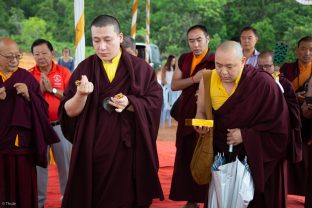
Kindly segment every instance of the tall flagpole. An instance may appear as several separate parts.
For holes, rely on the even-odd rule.
[[[130,36],[134,39],[135,39],[136,31],[137,14],[137,12],[138,0],[133,0],[132,13],[132,18],[131,29]]]
[[[74,0],[74,6],[75,26],[75,49],[76,47],[75,56],[75,69],[79,63],[83,60],[85,59],[85,39],[84,28],[85,24],[84,15],[84,0]]]
[[[149,44],[150,28],[150,0],[146,0],[146,46],[145,55],[145,59],[149,64],[149,55],[150,51],[149,50]]]

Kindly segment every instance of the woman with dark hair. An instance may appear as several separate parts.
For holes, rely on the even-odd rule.
[[[164,85],[168,84],[171,85],[171,81],[172,81],[173,74],[175,67],[175,56],[173,55],[169,55],[165,64],[162,68],[161,71],[161,84]]]
[[[64,48],[63,51],[63,56],[58,59],[58,64],[67,68],[71,71],[71,74],[74,70],[74,58],[70,56],[70,49],[68,48]]]

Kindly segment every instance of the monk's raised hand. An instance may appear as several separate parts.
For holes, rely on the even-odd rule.
[[[80,95],[84,95],[84,96],[88,95],[93,92],[94,88],[94,87],[93,83],[88,81],[88,79],[86,75],[82,75],[79,84],[77,84],[77,93]]]
[[[5,100],[6,96],[6,94],[5,87],[1,87],[0,90],[0,100]]]
[[[227,132],[228,130],[227,137],[227,144],[229,145],[234,144],[232,145],[237,145],[243,142],[241,134],[241,130],[237,128],[233,129],[228,129]]]
[[[210,128],[211,127],[203,126],[194,126],[194,130],[200,134],[205,134],[209,132]]]
[[[27,85],[24,83],[16,83],[12,86],[16,89],[18,95],[23,95],[21,96],[25,97],[29,102],[30,98]]]
[[[127,96],[124,95],[120,93],[116,95],[110,99],[109,104],[115,107],[115,111],[119,113],[123,111],[129,104],[129,100],[128,100]]]

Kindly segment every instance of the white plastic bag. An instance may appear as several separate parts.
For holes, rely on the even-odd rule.
[[[212,179],[209,186],[208,208],[243,208],[247,207],[250,202],[253,198],[254,194],[254,186],[251,174],[247,163],[247,159],[245,159],[244,164],[237,158],[234,162],[229,163],[218,166],[219,167],[214,166],[212,172]]]

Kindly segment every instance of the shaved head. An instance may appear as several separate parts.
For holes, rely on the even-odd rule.
[[[18,67],[19,63],[20,53],[17,43],[12,39],[11,38],[3,37],[4,38],[0,38],[0,70],[4,72],[5,73],[14,71]]]
[[[216,51],[216,53],[220,52],[221,51],[227,53],[231,53],[231,54],[236,56],[238,58],[242,58],[243,56],[243,51],[241,46],[238,42],[234,41],[226,41],[224,42],[220,45],[218,47]]]
[[[273,57],[273,53],[270,51],[264,51],[266,52],[262,52],[258,57],[257,63],[257,67],[262,70],[266,71],[271,74],[273,74],[275,70],[274,68]]]
[[[241,73],[244,67],[246,59],[243,55],[243,53],[242,48],[240,44],[234,41],[227,41],[218,46],[218,47],[216,51],[215,56],[216,71],[223,83],[234,83]]]
[[[0,39],[0,51],[5,50],[5,48],[11,45],[16,45],[17,47],[17,43],[12,39],[7,37],[3,37],[1,38]]]

